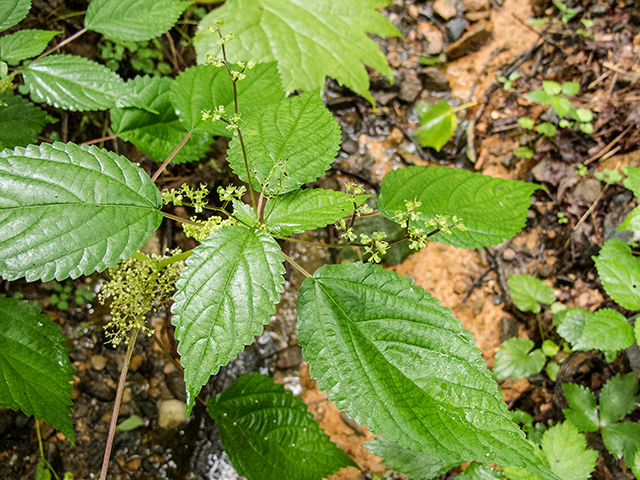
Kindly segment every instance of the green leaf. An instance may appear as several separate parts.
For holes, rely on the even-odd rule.
[[[42,53],[52,38],[61,33],[60,31],[37,30],[21,30],[10,35],[0,38],[0,58],[6,61],[16,62],[36,56]]]
[[[252,342],[255,335],[260,334],[274,312],[282,291],[284,267],[279,245],[272,237],[263,232],[255,232],[239,225],[214,230],[207,239],[194,249],[186,264],[176,285],[177,289],[174,299],[172,323],[176,328],[175,335],[179,342],[178,349],[183,367],[187,393],[187,414],[189,414],[196,396],[207,380]]]
[[[145,422],[141,417],[137,415],[133,415],[117,425],[116,430],[119,431],[129,431],[134,430],[142,426],[144,426]]]
[[[525,182],[495,178],[464,170],[456,170],[444,167],[408,167],[387,173],[382,182],[379,205],[384,215],[392,220],[397,210],[406,211],[405,200],[417,200],[423,203],[417,210],[422,212],[419,222],[412,222],[415,226],[424,227],[423,222],[435,218],[437,214],[456,215],[469,230],[464,232],[453,229],[451,235],[437,234],[430,238],[438,242],[464,248],[479,248],[499,244],[505,239],[516,235],[525,225],[531,195],[539,186]]]
[[[316,180],[329,168],[339,150],[341,138],[339,125],[329,110],[324,107],[317,90],[291,98],[286,98],[276,104],[271,104],[247,117],[242,126],[242,131],[250,170],[257,170],[257,179],[252,179],[255,190],[262,191],[262,183],[266,193],[281,194],[295,190],[306,183]],[[240,143],[236,136],[231,143],[228,152],[228,161],[234,172],[244,181],[248,181]]]
[[[251,227],[256,226],[259,222],[258,218],[255,211],[250,205],[246,204],[240,200],[234,199],[232,200],[233,208],[233,213],[236,219],[245,224],[246,226]]]
[[[203,19],[194,41],[199,63],[204,63],[207,54],[220,54],[219,35],[208,31],[208,27],[217,27],[217,19],[224,18],[223,35],[233,33],[239,40],[227,43],[226,48],[229,60],[233,63],[238,61],[277,62],[285,90],[291,92],[300,89],[308,91],[324,87],[326,76],[330,76],[374,103],[369,91],[369,78],[363,63],[371,67],[392,80],[392,72],[384,55],[366,32],[383,36],[401,36],[396,28],[377,10],[392,3],[388,0],[345,0],[336,3],[332,0],[305,2],[297,0],[230,0]]]
[[[553,320],[554,324],[556,325],[558,334],[569,343],[574,344],[579,340],[582,335],[585,326],[592,314],[583,308],[568,308],[560,311],[554,315]]]
[[[44,126],[55,121],[55,120],[44,111],[29,101],[20,96],[15,95],[12,91],[0,93],[0,105],[4,104],[4,106],[0,106],[0,140],[4,144],[4,148],[13,148],[17,146],[24,146],[38,141],[38,137]]]
[[[623,167],[625,175],[628,177],[623,181],[624,186],[628,189],[632,191],[636,197],[640,197],[640,167],[632,167],[626,166],[626,168]]]
[[[472,462],[461,474],[456,477],[460,480],[504,480],[505,476],[501,472],[489,465],[485,465],[477,462]]]
[[[545,366],[545,371],[551,381],[555,382],[560,369],[560,366],[555,361],[551,361]]]
[[[157,188],[143,170],[125,158],[93,146],[56,143],[0,151],[0,274],[7,280],[14,280],[24,276],[27,281],[73,278],[108,268],[129,257],[148,240],[161,223],[162,198]]]
[[[137,42],[150,40],[161,35],[172,28],[186,8],[190,6],[192,2],[169,0],[92,0],[88,7],[85,19],[85,28],[98,32],[109,38],[120,42],[127,41]]]
[[[147,110],[139,108],[115,108],[111,110],[111,120],[113,130],[119,137],[136,145],[145,155],[158,162],[165,161],[173,151],[189,132],[182,124],[175,112],[170,100],[171,90],[173,80],[166,77],[146,77],[137,77],[129,82],[139,101],[159,113],[153,113]],[[210,135],[204,132],[194,132],[172,161],[174,163],[182,163],[199,160],[209,151],[211,139]]]
[[[522,128],[531,130],[534,128],[535,122],[534,120],[528,117],[520,117],[517,122]]]
[[[587,350],[596,349],[604,351],[618,351],[626,348],[632,345],[634,341],[633,327],[629,324],[624,316],[615,310],[605,308],[597,311],[589,315],[581,336],[573,345],[574,350]]]
[[[587,480],[595,467],[598,454],[596,450],[586,450],[587,446],[585,436],[579,432],[574,425],[568,422],[551,427],[543,436],[541,444],[543,452],[549,463],[551,471],[563,480]]]
[[[36,480],[51,480],[51,471],[48,469],[43,460],[40,460],[40,461],[37,466],[36,473]]]
[[[638,387],[636,383],[637,377],[637,373],[631,373],[624,376],[617,374],[605,383],[600,394],[600,424],[604,427],[620,420],[635,409],[640,399],[638,396]]]
[[[554,109],[560,118],[564,117],[572,109],[571,104],[569,100],[563,97],[559,97],[551,96],[548,100],[549,105]]]
[[[515,156],[525,158],[529,158],[527,159],[533,158],[534,154],[534,151],[527,147],[520,147],[516,149],[513,152]]]
[[[218,424],[221,439],[232,463],[240,476],[244,476],[249,480],[279,480],[283,479],[314,480],[327,477],[343,467],[358,467],[344,452],[337,447],[321,429],[300,399],[265,375],[254,374],[242,376],[222,393],[210,398],[207,403],[209,414]]]
[[[561,90],[563,94],[570,96],[575,95],[579,92],[580,88],[580,84],[577,82],[570,81],[562,84]]]
[[[61,431],[73,444],[74,440],[73,421],[71,417],[71,383],[75,372],[68,358],[68,348],[63,345],[67,338],[59,332],[59,325],[53,322],[50,317],[41,313],[40,309],[31,305],[26,301],[19,301],[0,295],[0,408],[9,407],[14,410],[20,410],[27,415],[41,418]]]
[[[528,339],[522,338],[511,338],[503,343],[495,356],[494,373],[498,380],[510,378],[522,379],[539,372],[544,366],[546,362],[546,358],[543,352],[539,348],[529,353],[534,346],[534,342]]]
[[[414,132],[422,147],[431,147],[439,152],[444,145],[450,140],[457,126],[457,116],[449,104],[445,101],[442,101],[430,107],[428,104],[420,103],[416,107],[419,113],[421,126]]]
[[[579,108],[575,110],[576,112],[577,120],[581,122],[586,123],[591,122],[593,119],[593,113],[591,110],[584,108]]]
[[[633,422],[623,422],[610,425],[602,429],[602,435],[603,441],[608,451],[617,458],[619,459],[624,457],[625,462],[627,466],[636,464],[637,458],[637,451],[640,446],[640,424]]]
[[[200,131],[206,132],[211,135],[222,136],[231,136],[230,131],[226,129],[226,124],[221,121],[214,122],[202,120],[202,112],[220,106],[225,108],[225,118],[229,118],[234,112],[233,84],[225,68],[215,68],[211,66],[200,65],[188,69],[179,75],[172,84],[170,98],[177,114],[187,130]],[[278,76],[276,62],[265,64],[259,64],[251,70],[245,70],[246,78],[237,83],[237,90],[239,110],[244,117],[260,111],[267,105],[281,101],[285,95]]]
[[[540,133],[548,137],[551,137],[555,136],[556,132],[556,127],[552,124],[548,122],[545,122],[538,125],[537,130]]]
[[[449,457],[429,454],[404,448],[397,443],[388,440],[381,435],[373,440],[368,442],[363,445],[372,453],[377,456],[383,458],[382,464],[400,473],[402,473],[408,478],[416,480],[427,479],[432,479],[463,463],[459,456]]]
[[[29,88],[32,101],[37,102],[45,102],[56,107],[76,111],[105,110],[120,104],[131,96],[123,80],[113,71],[102,65],[82,57],[71,55],[52,55],[32,62],[23,73],[25,85]]]
[[[556,343],[549,339],[548,339],[543,342],[541,349],[545,355],[546,356],[552,358],[559,352],[560,348],[560,346],[556,344]]]
[[[639,445],[637,449],[636,449],[633,462],[630,462],[630,467],[636,478],[640,477],[640,447]]]
[[[540,304],[550,305],[554,301],[555,295],[553,289],[547,285],[544,281],[537,279],[530,275],[511,275],[508,279],[508,284],[512,298],[518,308],[522,311],[530,311],[535,313],[539,313],[541,309]]]
[[[560,84],[554,81],[543,81],[543,90],[546,94],[550,96],[559,94],[562,92],[562,88]]]
[[[412,450],[453,458],[458,456],[465,460],[481,459],[529,467],[542,473],[532,448],[511,418],[497,386],[475,346],[476,341],[457,319],[421,288],[411,285],[411,279],[383,269],[378,265],[354,263],[323,266],[303,282],[298,297],[298,331],[304,359],[310,363],[310,374],[336,405],[359,424],[366,424],[371,431]]]
[[[539,104],[543,104],[547,102],[549,98],[549,96],[542,90],[533,90],[527,94],[525,98],[529,100]]]
[[[590,389],[578,384],[567,383],[562,385],[563,391],[570,408],[562,410],[566,420],[570,422],[581,431],[596,432],[600,426],[595,398]]]
[[[276,234],[286,236],[326,226],[335,222],[350,214],[354,209],[354,202],[350,196],[338,191],[319,189],[307,189],[293,192],[269,199],[266,204],[264,210],[265,224],[270,231]],[[357,206],[366,200],[370,195],[359,195],[356,199]]]
[[[509,480],[543,480],[544,477],[530,472],[527,470],[512,466],[503,466],[503,472]]]
[[[592,134],[594,130],[594,128],[592,124],[590,123],[580,123],[579,126],[580,130],[584,133],[588,135]]]
[[[0,31],[5,30],[15,25],[24,19],[27,15],[31,7],[31,0],[0,0]]]
[[[611,239],[605,242],[597,257],[592,257],[594,261],[603,286],[607,294],[625,309],[636,310],[640,309],[640,259],[632,255],[630,247],[623,241],[619,239]]]

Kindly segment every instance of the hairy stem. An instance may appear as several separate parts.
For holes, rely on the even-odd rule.
[[[159,176],[169,163],[175,156],[180,150],[188,140],[190,137],[192,132],[190,130],[183,139],[169,156],[163,163],[156,172],[151,179],[155,182]]]
[[[67,38],[55,47],[44,53],[43,53],[34,60],[38,60],[54,52],[62,47],[67,44],[81,36],[83,34],[87,32],[87,28],[84,28]]]
[[[282,256],[284,257],[286,261],[290,264],[307,278],[313,276],[309,273],[301,266],[290,257],[282,251],[281,252]]]

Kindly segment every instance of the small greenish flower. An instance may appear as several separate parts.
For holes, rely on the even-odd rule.
[[[230,185],[225,188],[221,186],[218,187],[217,192],[222,203],[223,202],[229,202],[235,199],[239,199],[243,196],[246,191],[246,187],[242,186],[238,187],[232,186],[234,185]]]
[[[212,231],[217,230],[223,227],[236,225],[236,222],[231,218],[225,219],[217,216],[213,216],[205,221],[198,220],[196,216],[189,219],[198,224],[197,226],[192,224],[184,223],[182,225],[186,238],[193,238],[197,241],[200,242],[204,240],[210,235]]]

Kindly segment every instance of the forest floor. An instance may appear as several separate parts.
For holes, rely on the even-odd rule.
[[[331,170],[316,183],[329,189],[354,180],[376,194],[385,172],[411,165],[443,165],[464,168],[503,178],[536,182],[546,188],[536,193],[525,231],[503,244],[479,251],[463,250],[434,243],[406,258],[401,255],[391,258],[387,267],[407,276],[449,308],[473,334],[490,369],[501,342],[518,335],[542,343],[536,316],[516,309],[505,285],[509,275],[526,273],[542,279],[554,289],[557,302],[593,309],[614,306],[602,289],[591,259],[605,240],[619,234],[614,230],[636,204],[632,195],[619,184],[609,184],[595,178],[593,172],[640,165],[640,27],[632,22],[634,2],[597,0],[565,2],[594,23],[587,36],[578,34],[576,24],[533,27],[528,18],[559,16],[551,2],[515,0],[395,0],[385,13],[405,38],[376,39],[394,70],[395,84],[371,71],[375,107],[332,81],[327,82],[326,103],[343,127],[343,147]],[[162,311],[149,319],[159,340],[141,336],[134,353],[120,416],[141,418],[142,426],[116,434],[109,479],[237,479],[226,457],[213,422],[198,403],[190,419],[184,420],[185,387],[175,363],[178,357],[168,314]],[[94,478],[100,468],[123,351],[109,347],[102,328],[108,311],[95,300],[74,302],[76,291],[95,292],[105,277],[95,276],[61,284],[2,283],[2,291],[36,302],[63,327],[76,373],[74,388],[75,447],[50,427],[42,425],[46,457],[59,472],[71,472],[78,478]],[[303,399],[324,430],[362,469],[348,468],[332,476],[331,480],[378,478],[387,468],[361,444],[375,437],[340,411],[315,386],[297,344],[295,302],[301,275],[288,269],[285,294],[271,323],[257,341],[205,386],[201,398],[224,391],[240,374],[257,371],[269,373]],[[583,355],[565,360],[555,383],[543,372],[522,380],[504,380],[500,385],[509,409],[519,408],[531,414],[536,422],[561,421],[560,382],[575,381],[597,390],[612,375],[635,368],[624,353],[610,365],[595,353],[593,361]],[[551,137],[524,131],[517,122],[520,117],[547,118],[547,109],[524,98],[529,91],[541,88],[542,80],[579,81],[581,89],[571,102],[595,113],[593,134],[566,128]],[[39,456],[33,420],[7,409],[0,412],[0,479],[33,479]],[[419,126],[416,103],[444,100],[454,105],[478,102],[460,113],[455,137],[439,152],[419,145],[411,134]],[[160,179],[160,188],[170,188],[185,182],[223,185],[231,175],[224,163],[225,140],[220,140],[201,164],[171,166]],[[103,136],[102,119],[72,114],[57,126],[59,136],[78,142]],[[336,257],[322,249],[289,244],[287,252],[310,272],[326,263],[357,258],[361,252],[340,252]],[[182,233],[165,224],[145,248],[156,253],[167,247],[193,248]],[[634,478],[596,442],[601,453],[593,479]],[[164,53],[175,69],[195,64],[192,47],[169,48],[163,37]],[[154,164],[128,143],[113,140],[111,147],[150,170]],[[98,35],[87,34],[84,41],[66,51],[99,58]],[[54,8],[65,2],[36,2],[30,19],[36,29]],[[557,340],[549,311],[543,310],[542,325],[545,337]],[[51,301],[66,288],[72,295],[67,309]],[[521,74],[507,90],[496,77]],[[520,147],[532,148],[532,158],[516,157],[513,152]],[[59,27],[73,34],[72,18],[59,21]],[[447,62],[425,65],[443,53],[448,53]],[[330,229],[318,233],[314,239],[331,239]],[[579,163],[591,170],[587,175],[576,174]],[[388,472],[384,478],[404,478]]]

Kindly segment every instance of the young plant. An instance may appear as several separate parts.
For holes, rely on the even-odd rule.
[[[414,132],[414,136],[418,139],[422,147],[431,147],[439,152],[446,143],[450,140],[454,133],[458,123],[456,112],[475,106],[477,102],[474,102],[453,108],[444,100],[433,105],[419,102],[416,106],[420,119],[421,126]]]

